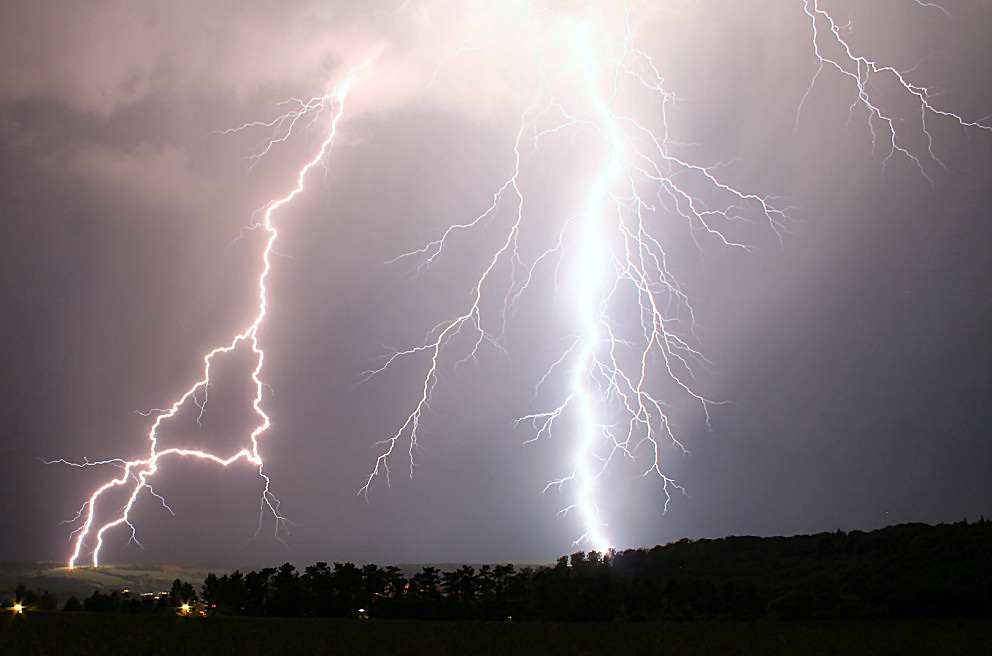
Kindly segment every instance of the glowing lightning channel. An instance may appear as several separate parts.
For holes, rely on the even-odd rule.
[[[574,499],[561,513],[576,512],[583,530],[576,541],[605,552],[612,544],[599,508],[601,475],[616,457],[644,463],[643,473],[661,479],[667,509],[671,490],[682,490],[662,468],[662,449],[686,450],[673,430],[671,409],[662,399],[681,398],[700,407],[708,425],[713,401],[695,391],[695,372],[708,364],[695,337],[693,308],[671,269],[666,223],[687,231],[699,249],[709,241],[723,247],[752,250],[735,236],[741,223],[762,225],[781,239],[789,230],[791,208],[774,197],[751,192],[724,181],[718,173],[723,164],[690,162],[669,134],[668,111],[676,102],[651,57],[634,45],[628,2],[620,0],[617,36],[606,35],[612,22],[606,14],[572,18],[527,4],[519,25],[529,21],[536,54],[533,101],[521,113],[513,146],[513,168],[483,211],[467,222],[451,225],[434,241],[396,258],[418,258],[425,269],[448,251],[456,234],[494,224],[501,232],[476,271],[467,303],[455,317],[439,322],[420,344],[391,353],[365,377],[378,375],[402,359],[426,359],[414,407],[383,446],[360,492],[365,494],[379,476],[389,482],[391,457],[406,443],[411,477],[419,438],[443,365],[471,360],[486,344],[501,350],[510,309],[538,276],[551,276],[558,290],[565,290],[572,337],[535,386],[537,392],[561,379],[565,391],[555,407],[521,416],[516,423],[532,426],[535,440],[562,433],[571,437],[570,471],[544,488],[568,489]],[[262,220],[249,227],[266,230],[255,319],[242,331],[204,355],[202,376],[166,409],[153,411],[147,458],[60,463],[79,467],[114,466],[123,472],[97,488],[78,511],[70,568],[89,550],[96,566],[108,531],[124,526],[137,541],[130,515],[144,489],[165,505],[150,483],[165,456],[192,457],[225,466],[244,459],[263,479],[258,530],[267,511],[274,517],[277,533],[284,523],[258,445],[272,421],[263,409],[263,351],[259,339],[267,308],[267,281],[277,235],[272,215],[303,192],[305,178],[331,151],[354,70],[331,93],[308,100],[290,100],[290,109],[272,122],[247,123],[234,131],[261,126],[278,132],[252,160],[265,156],[304,123],[310,125],[326,112],[331,114],[329,130],[316,155],[299,170],[294,189],[265,208]],[[797,106],[796,123],[820,76],[832,69],[855,86],[849,112],[865,111],[874,149],[883,140],[888,150],[882,165],[899,156],[909,159],[927,181],[934,166],[945,166],[935,152],[930,123],[939,119],[992,133],[985,119],[971,121],[934,105],[935,90],[911,81],[909,74],[858,53],[844,35],[849,29],[813,0],[800,0],[811,29],[811,47],[817,67]],[[199,449],[159,446],[159,429],[191,403],[204,415],[215,360],[240,350],[252,353],[255,423],[243,448],[227,456]],[[536,222],[524,211],[528,172],[541,170],[540,155],[549,150],[571,154],[578,147],[597,167],[573,187],[585,189],[549,237],[535,237],[533,251],[522,249],[523,232]],[[873,84],[885,78],[912,101],[925,148],[914,149],[901,117],[873,94]],[[102,525],[97,520],[97,506],[114,490],[126,491],[127,501]],[[567,46],[550,39],[561,32],[573,35],[570,53]],[[950,13],[935,3],[912,0],[923,9]],[[502,297],[501,312],[488,308],[491,296]],[[482,50],[502,32],[472,43]],[[588,3],[587,12],[601,11],[606,3]]]
[[[859,107],[866,112],[873,150],[881,139],[887,142],[888,151],[882,162],[883,168],[893,157],[902,156],[909,160],[929,183],[934,185],[928,169],[934,165],[947,169],[946,164],[934,153],[934,141],[928,122],[938,117],[949,120],[962,128],[974,128],[992,132],[992,127],[984,123],[989,117],[972,121],[953,112],[936,107],[932,102],[937,93],[933,88],[921,85],[910,80],[907,73],[889,65],[882,64],[867,56],[858,54],[842,33],[854,30],[850,23],[842,24],[820,6],[819,0],[803,0],[804,10],[809,19],[812,33],[811,44],[817,63],[817,68],[797,108],[796,121],[798,125],[803,107],[823,70],[832,69],[852,83],[855,89],[855,98],[849,106],[849,119]],[[920,133],[926,142],[926,154],[914,152],[898,127],[905,119],[888,110],[873,97],[872,88],[886,79],[908,97],[918,115]],[[921,7],[935,9],[950,17],[950,13],[938,4],[914,0]],[[835,57],[828,54],[831,50],[836,52]]]
[[[536,100],[522,112],[514,145],[514,170],[493,196],[487,209],[470,221],[449,226],[437,240],[395,259],[416,257],[426,269],[447,251],[454,235],[500,219],[500,210],[510,208],[503,232],[474,281],[466,311],[436,325],[422,344],[388,354],[382,365],[365,373],[368,378],[384,371],[400,359],[426,357],[428,361],[413,409],[383,447],[360,493],[366,494],[377,476],[389,481],[389,461],[402,441],[406,444],[411,477],[424,414],[428,411],[445,357],[458,363],[473,358],[485,343],[499,348],[507,312],[547,262],[553,262],[556,282],[570,290],[574,338],[537,384],[539,389],[556,377],[565,379],[566,392],[558,406],[517,419],[534,427],[534,440],[565,430],[572,437],[571,473],[548,484],[545,489],[571,487],[574,501],[561,512],[577,511],[583,532],[576,541],[604,553],[611,545],[597,502],[596,482],[617,455],[647,462],[643,474],[654,474],[662,480],[666,510],[672,489],[683,490],[663,471],[661,451],[665,443],[686,451],[673,431],[670,413],[661,395],[678,394],[700,405],[708,426],[711,406],[719,403],[694,392],[694,370],[708,364],[696,344],[692,306],[670,269],[659,218],[684,220],[697,246],[708,239],[722,246],[752,250],[731,236],[731,228],[741,221],[766,225],[779,239],[789,230],[791,209],[777,198],[753,193],[725,183],[716,175],[721,163],[702,165],[681,157],[669,135],[667,109],[676,102],[650,56],[633,46],[629,6],[623,1],[623,37],[597,44],[590,26],[605,22],[569,19],[577,56],[563,56],[560,61],[581,62],[584,91],[567,86],[559,97],[584,99],[567,107],[553,96],[550,88],[576,70],[548,70],[538,61]],[[853,81],[857,89],[850,110],[866,109],[873,146],[884,136],[890,148],[882,166],[897,154],[908,158],[929,181],[928,164],[944,165],[934,152],[928,119],[942,117],[966,128],[992,129],[981,121],[970,121],[932,105],[933,91],[910,81],[906,74],[857,54],[841,33],[845,30],[814,0],[801,0],[812,29],[811,47],[818,67],[798,105],[796,121],[821,73],[832,68]],[[591,132],[597,136],[605,155],[590,183],[575,186],[589,189],[574,216],[562,220],[557,237],[528,262],[519,247],[526,216],[522,177],[528,158],[556,139],[572,143]],[[918,106],[921,131],[927,144],[925,156],[914,152],[899,131],[900,119],[873,100],[869,83],[879,76],[889,76]],[[497,286],[499,268],[510,270],[500,316],[489,319],[482,303],[488,289]],[[650,92],[656,101],[647,118],[639,119],[625,98],[629,89]],[[624,298],[636,297],[638,335],[630,337]],[[472,336],[467,346],[458,347],[453,339],[464,332]],[[936,4],[915,0],[916,4],[950,14]],[[545,44],[550,52],[561,44]],[[843,56],[827,56],[827,48]]]
[[[602,463],[597,463],[597,445],[604,435],[609,436],[608,428],[599,421],[593,389],[589,386],[589,378],[596,363],[596,351],[602,340],[605,304],[602,300],[610,262],[610,253],[605,247],[606,237],[603,233],[603,213],[608,211],[612,183],[623,169],[622,145],[616,123],[611,118],[607,107],[597,104],[597,111],[605,120],[608,154],[600,176],[592,187],[581,216],[576,254],[576,271],[573,282],[575,311],[578,319],[579,333],[570,387],[578,409],[578,422],[574,469],[571,478],[576,482],[578,489],[574,506],[579,512],[586,532],[578,541],[587,540],[594,550],[604,553],[611,545],[604,533],[593,491],[596,476]],[[588,63],[592,83],[594,65],[591,59]],[[590,92],[595,95],[595,87],[590,84]]]
[[[555,262],[555,274],[570,291],[575,330],[573,340],[538,383],[539,388],[555,376],[565,375],[568,392],[558,407],[517,419],[534,427],[535,439],[549,435],[560,421],[573,436],[572,472],[544,488],[574,486],[574,501],[561,512],[577,511],[584,530],[576,541],[604,553],[611,545],[596,502],[596,481],[614,457],[648,451],[646,473],[660,476],[668,503],[670,486],[680,489],[661,469],[661,448],[666,441],[683,451],[659,395],[658,366],[675,388],[702,406],[708,422],[711,401],[692,390],[693,368],[707,362],[694,344],[692,307],[668,268],[666,249],[648,218],[663,211],[687,221],[694,240],[711,237],[727,247],[749,248],[729,236],[726,227],[740,220],[761,220],[778,235],[788,227],[788,208],[777,205],[774,199],[744,192],[720,181],[713,172],[720,165],[702,166],[677,157],[668,138],[667,108],[675,101],[650,57],[633,46],[628,9],[624,3],[623,37],[597,45],[586,23],[566,18],[577,52],[583,88],[568,88],[562,97],[582,97],[578,106],[566,107],[553,96],[551,86],[564,71],[545,70],[538,53],[537,98],[522,114],[515,142],[513,173],[496,192],[488,209],[471,221],[449,227],[439,239],[401,257],[419,257],[427,267],[441,256],[453,234],[495,218],[505,203],[513,208],[506,231],[474,283],[471,304],[463,314],[437,325],[424,344],[392,353],[369,376],[380,373],[401,358],[427,354],[430,361],[420,386],[419,401],[392,437],[387,440],[362,491],[366,494],[377,475],[389,480],[389,459],[402,439],[407,441],[411,476],[423,415],[429,409],[441,362],[456,335],[468,330],[473,336],[467,351],[453,354],[460,362],[473,357],[485,342],[499,347],[499,333],[483,326],[483,288],[494,285],[497,266],[511,268],[510,283],[505,292],[502,315],[493,322],[505,327],[507,309],[528,287],[544,262]],[[520,181],[526,155],[539,152],[546,141],[576,139],[594,133],[606,155],[574,215],[563,220],[557,236],[528,264],[519,248],[525,201]],[[657,100],[653,115],[644,122],[621,109],[626,85],[648,90]],[[637,297],[639,337],[618,336],[614,320],[625,295]],[[710,206],[700,202],[690,187],[704,187],[714,198]]]
[[[256,468],[263,482],[260,506],[259,531],[266,511],[275,519],[277,534],[286,521],[279,511],[279,503],[271,490],[259,446],[260,437],[271,425],[270,417],[263,408],[263,394],[265,387],[262,375],[266,356],[258,338],[267,313],[268,301],[267,280],[271,270],[273,249],[279,234],[273,222],[273,215],[303,192],[305,179],[312,169],[325,160],[332,148],[344,107],[344,103],[354,72],[354,68],[331,93],[305,101],[294,101],[296,107],[270,123],[249,123],[236,130],[257,126],[273,128],[279,132],[253,160],[266,154],[278,143],[286,140],[301,119],[308,116],[312,121],[326,111],[331,111],[330,128],[317,153],[299,171],[294,188],[282,198],[270,202],[265,208],[261,222],[250,227],[263,229],[268,235],[261,257],[262,267],[257,280],[258,298],[257,313],[249,325],[226,344],[215,348],[204,355],[202,376],[166,409],[153,411],[155,417],[148,434],[149,450],[147,457],[133,460],[118,459],[73,463],[63,460],[52,461],[79,467],[113,465],[122,469],[121,474],[98,487],[83,505],[73,521],[85,520],[73,533],[75,539],[74,550],[68,561],[69,568],[75,567],[87,548],[91,548],[92,564],[99,567],[99,555],[108,531],[124,525],[129,531],[131,540],[137,542],[135,528],[129,517],[142,491],[146,489],[168,509],[164,499],[154,492],[150,481],[157,473],[160,460],[169,456],[188,457],[206,460],[225,467],[242,459]],[[211,385],[211,369],[219,356],[232,353],[249,348],[255,363],[250,375],[255,392],[252,404],[258,422],[247,437],[249,444],[231,455],[223,456],[200,449],[178,448],[159,448],[159,429],[191,402],[199,407],[198,424],[206,409],[208,391]],[[131,488],[125,504],[117,511],[113,519],[97,527],[97,507],[103,495],[117,488],[126,489]]]

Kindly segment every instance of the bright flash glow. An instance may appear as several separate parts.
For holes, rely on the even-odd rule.
[[[652,3],[597,2],[593,3],[522,3],[509,24],[465,40],[458,51],[445,53],[425,87],[432,94],[446,83],[445,69],[468,53],[481,58],[499,40],[526,33],[532,59],[527,101],[509,108],[517,129],[505,152],[513,160],[501,185],[464,222],[450,225],[436,240],[398,257],[416,259],[423,270],[454,249],[461,233],[498,233],[468,280],[469,296],[455,316],[440,320],[425,339],[387,355],[365,378],[381,374],[401,360],[417,359],[423,367],[412,406],[385,441],[360,492],[366,493],[378,477],[389,481],[391,461],[403,451],[412,477],[414,457],[442,370],[474,358],[481,348],[503,348],[514,305],[541,280],[555,285],[569,340],[549,358],[547,371],[535,385],[541,408],[516,420],[532,429],[533,440],[556,437],[570,446],[559,476],[545,486],[569,496],[562,514],[578,517],[577,542],[601,552],[615,545],[601,507],[609,497],[601,475],[619,458],[629,458],[662,483],[665,510],[678,484],[666,474],[663,453],[686,451],[673,428],[673,402],[698,408],[709,425],[711,409],[722,402],[699,394],[695,375],[708,364],[695,333],[693,306],[672,270],[671,232],[685,233],[698,246],[751,250],[742,233],[763,229],[782,239],[789,230],[791,208],[770,190],[755,191],[727,180],[724,161],[697,161],[673,133],[669,115],[679,98],[665,85],[660,65],[635,42],[636,11]],[[165,502],[151,487],[163,457],[202,459],[224,467],[243,460],[261,477],[260,523],[267,512],[278,530],[284,521],[265,470],[259,443],[272,422],[265,411],[264,352],[259,336],[269,308],[267,287],[279,211],[301,194],[310,171],[325,161],[334,143],[353,76],[351,72],[330,94],[289,102],[290,109],[273,121],[248,123],[235,130],[268,129],[274,133],[255,157],[264,157],[298,130],[320,125],[327,131],[289,192],[267,206],[256,228],[268,234],[257,279],[257,313],[244,329],[204,355],[202,375],[166,409],[153,412],[147,456],[65,464],[81,467],[113,467],[121,471],[97,488],[79,509],[69,567],[88,556],[96,566],[108,532],[118,528],[137,540],[130,514],[144,491]],[[934,151],[930,123],[942,121],[990,132],[992,128],[937,107],[932,90],[911,80],[911,75],[858,53],[849,38],[851,28],[826,11],[818,0],[795,0],[785,6],[808,18],[812,70],[807,93],[795,99],[797,124],[820,78],[833,73],[851,85],[850,113],[864,113],[875,145],[886,149],[883,166],[895,158],[907,158],[928,181],[934,166],[944,166]],[[235,353],[250,353],[255,425],[238,451],[220,454],[201,448],[159,446],[160,429],[191,405],[206,413],[213,369]],[[529,194],[562,169],[568,171],[561,214],[530,212]],[[363,87],[376,90],[363,100],[369,107],[391,92],[401,75],[363,68]],[[876,97],[873,84],[883,78],[913,105],[914,123]],[[474,3],[472,25],[502,24]],[[919,11],[933,11],[942,20],[948,12],[935,4],[915,0]],[[398,20],[417,6],[404,1],[387,19]],[[113,507],[110,493],[123,491],[126,500],[120,508]],[[554,168],[562,161],[577,162],[575,167]]]
[[[18,603],[15,603],[12,607],[12,609],[15,614],[19,614],[23,613],[24,608],[22,604]]]

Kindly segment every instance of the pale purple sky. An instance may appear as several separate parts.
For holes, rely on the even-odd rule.
[[[508,3],[499,11],[482,2],[111,3],[15,1],[0,6],[0,281],[0,464],[0,559],[64,560],[70,552],[70,520],[93,488],[114,472],[44,465],[41,460],[135,458],[145,453],[149,419],[137,413],[167,405],[199,375],[202,355],[251,320],[261,235],[241,230],[263,204],[286,193],[324,135],[323,118],[252,166],[247,158],[272,136],[267,130],[220,131],[280,114],[279,101],[327,93],[357,63],[376,57],[355,83],[328,167],[278,219],[280,235],[263,338],[272,427],[261,448],[289,530],[276,541],[267,517],[257,538],[259,480],[249,467],[169,461],[155,484],[176,515],[147,495],[133,514],[141,549],[120,532],[109,534],[104,561],[168,561],[234,568],[289,561],[438,562],[537,561],[568,553],[581,530],[574,516],[558,517],[570,495],[541,489],[568,470],[566,434],[525,444],[533,435],[512,420],[546,408],[559,389],[532,390],[561,349],[564,306],[552,294],[553,277],[539,278],[511,313],[501,350],[486,345],[472,361],[443,363],[412,480],[397,458],[392,485],[374,484],[367,501],[358,495],[380,449],[415,404],[423,361],[410,360],[359,386],[362,374],[390,349],[415,347],[433,326],[461,312],[494,231],[473,233],[428,271],[417,274],[417,260],[385,263],[440,236],[446,226],[477,217],[512,171],[514,132],[535,91],[534,39],[555,89],[576,89],[567,34],[576,20],[611,34],[622,3]],[[640,462],[618,462],[601,481],[602,506],[618,548],[648,546],[690,536],[771,535],[979,518],[992,502],[991,258],[992,134],[931,115],[933,161],[908,98],[882,79],[870,91],[894,113],[933,184],[903,155],[885,161],[887,132],[877,121],[876,146],[849,79],[825,69],[796,115],[817,66],[802,0],[629,2],[635,38],[678,99],[668,115],[679,155],[717,169],[724,180],[756,194],[782,197],[796,222],[781,239],[759,221],[733,234],[755,248],[749,254],[704,238],[696,249],[678,218],[659,214],[672,269],[693,303],[699,344],[712,365],[698,372],[695,390],[717,401],[708,431],[695,405],[673,397],[675,428],[690,454],[664,449],[665,472],[685,488],[662,514],[664,493]],[[859,52],[907,72],[908,80],[934,89],[933,104],[973,122],[989,115],[992,8],[978,0],[945,1],[947,13],[906,0],[859,3],[824,1]],[[585,161],[569,149],[536,152],[527,160],[528,226],[559,220],[573,200]],[[219,369],[217,394],[204,435],[215,444],[242,439],[245,426],[243,361]],[[186,421],[168,435],[184,441],[196,425]]]

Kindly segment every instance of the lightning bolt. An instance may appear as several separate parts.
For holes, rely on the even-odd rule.
[[[687,452],[674,429],[669,402],[680,397],[699,405],[709,428],[711,407],[724,403],[696,392],[695,375],[709,365],[695,335],[693,306],[674,275],[664,233],[673,220],[686,226],[699,249],[708,242],[729,248],[753,250],[734,236],[740,223],[763,225],[781,239],[790,230],[792,208],[777,197],[754,193],[721,180],[722,162],[700,163],[687,159],[669,132],[668,110],[677,102],[651,57],[633,43],[630,7],[622,1],[621,35],[610,40],[592,28],[604,21],[567,17],[574,71],[549,70],[540,62],[541,43],[537,44],[536,100],[522,112],[513,149],[513,168],[484,211],[471,220],[450,226],[434,241],[395,259],[418,258],[422,272],[445,254],[457,233],[481,228],[504,216],[504,229],[474,280],[465,311],[436,325],[424,342],[388,354],[381,365],[365,372],[367,378],[381,373],[401,359],[426,358],[415,404],[392,436],[386,439],[360,494],[366,495],[377,477],[390,481],[390,462],[401,447],[412,478],[416,453],[442,367],[472,360],[486,344],[501,350],[509,310],[550,262],[551,275],[572,319],[572,337],[535,387],[535,391],[560,379],[564,391],[557,405],[516,419],[534,429],[532,441],[563,432],[573,449],[568,473],[549,482],[544,490],[569,488],[572,499],[560,514],[577,513],[581,532],[575,542],[604,553],[614,544],[599,506],[601,474],[621,456],[642,463],[644,473],[661,479],[665,511],[679,484],[664,472],[662,453],[666,446]],[[933,105],[934,90],[911,81],[908,74],[858,54],[844,35],[847,30],[814,0],[801,2],[812,31],[811,48],[817,67],[797,106],[796,123],[819,77],[832,69],[855,85],[850,115],[860,108],[867,113],[873,148],[884,142],[888,148],[883,167],[895,156],[906,157],[930,183],[930,166],[945,166],[935,152],[928,121],[943,117],[963,128],[992,129]],[[520,246],[526,222],[538,220],[525,213],[524,171],[540,170],[540,154],[591,136],[598,142],[587,150],[599,159],[592,177],[574,186],[586,190],[553,239],[528,260]],[[874,98],[872,84],[880,77],[890,78],[916,104],[926,152],[913,151],[899,116]],[[486,312],[486,295],[503,298],[497,310]],[[647,113],[629,98],[653,98]],[[569,74],[578,72],[583,87],[568,86]],[[916,4],[951,15],[941,6],[916,0]],[[558,98],[579,98],[568,105]]]
[[[274,130],[277,134],[252,158],[253,162],[287,139],[303,120],[309,124],[330,113],[329,129],[316,154],[299,169],[295,185],[288,193],[264,207],[260,221],[253,222],[250,228],[264,231],[267,236],[260,258],[261,268],[257,278],[257,312],[249,324],[226,343],[204,354],[202,376],[167,408],[148,413],[154,418],[147,436],[149,444],[147,456],[131,460],[117,459],[73,463],[63,459],[52,461],[77,467],[101,467],[109,465],[121,469],[120,474],[99,486],[83,504],[73,521],[82,523],[73,531],[74,549],[68,561],[68,568],[74,568],[88,548],[93,566],[97,566],[107,533],[116,528],[125,527],[132,541],[137,542],[136,529],[129,518],[143,491],[153,495],[171,512],[165,500],[155,492],[152,483],[162,460],[171,457],[200,459],[225,467],[243,461],[255,469],[262,482],[259,521],[260,531],[266,512],[274,518],[277,534],[287,521],[280,513],[278,500],[273,493],[269,476],[265,472],[259,441],[273,423],[263,407],[266,386],[263,380],[265,354],[260,339],[268,308],[268,281],[278,234],[274,219],[277,213],[303,192],[305,181],[312,170],[325,161],[333,146],[344,108],[344,103],[356,70],[352,70],[332,92],[307,100],[289,101],[290,109],[273,121],[249,123],[233,130],[243,130],[260,126]],[[160,447],[160,429],[192,404],[198,408],[197,425],[207,411],[208,394],[212,384],[211,371],[223,357],[247,352],[253,365],[249,374],[254,390],[252,405],[256,426],[247,434],[243,447],[231,454],[219,454],[198,448]],[[126,491],[127,497],[123,507],[108,512],[114,517],[101,524],[97,517],[100,503],[109,492],[119,489]]]
[[[849,107],[849,120],[853,119],[856,110],[860,108],[864,112],[871,137],[872,150],[878,147],[888,149],[882,161],[883,169],[890,160],[900,156],[909,160],[932,186],[931,170],[935,166],[946,169],[946,165],[934,151],[934,139],[930,127],[932,121],[939,118],[948,120],[962,128],[975,128],[992,133],[992,127],[984,123],[989,117],[977,120],[967,120],[960,115],[934,105],[933,100],[938,94],[937,89],[913,82],[909,77],[912,70],[902,71],[892,66],[881,63],[866,55],[858,54],[846,35],[854,31],[853,22],[841,23],[822,7],[819,0],[803,0],[804,10],[809,19],[812,33],[811,43],[817,66],[809,85],[798,106],[796,120],[798,126],[803,107],[821,74],[832,69],[853,86],[854,98]],[[882,104],[880,90],[886,81],[900,91],[908,100],[918,118],[918,129],[926,143],[925,152],[914,151],[910,143],[912,138],[899,129],[901,124],[911,121]],[[940,5],[914,0],[920,7],[935,9],[949,18],[952,14]]]
[[[426,268],[444,254],[454,233],[479,227],[509,206],[507,227],[473,285],[470,304],[463,313],[436,326],[425,343],[389,354],[382,365],[365,373],[369,377],[383,372],[398,360],[426,354],[428,362],[415,406],[383,448],[361,492],[365,493],[379,475],[389,481],[391,455],[404,442],[411,476],[423,419],[430,406],[440,367],[456,335],[470,333],[469,348],[448,355],[457,362],[473,359],[484,344],[499,345],[509,309],[548,263],[573,316],[572,338],[539,382],[538,389],[556,377],[564,378],[567,393],[556,407],[517,419],[534,427],[534,439],[551,436],[561,423],[571,435],[574,447],[569,474],[550,482],[546,488],[574,486],[574,500],[561,513],[578,512],[583,530],[576,544],[585,542],[600,552],[612,546],[596,500],[596,480],[615,457],[646,455],[645,474],[656,474],[663,483],[667,506],[671,488],[681,489],[662,467],[661,449],[667,443],[686,450],[673,431],[670,416],[660,395],[659,369],[678,392],[701,406],[708,422],[710,406],[719,403],[693,391],[693,370],[706,364],[693,333],[693,308],[670,270],[662,238],[654,224],[660,216],[675,216],[686,222],[696,243],[711,239],[731,248],[749,248],[730,237],[726,227],[742,220],[759,220],[777,233],[785,232],[790,221],[787,208],[772,198],[745,192],[722,182],[715,173],[722,164],[701,165],[680,157],[668,135],[667,109],[676,102],[650,56],[634,46],[628,7],[623,3],[623,33],[618,40],[596,39],[586,21],[566,18],[582,85],[557,92],[552,88],[561,76],[537,63],[536,100],[522,114],[513,150],[514,168],[485,211],[469,222],[450,226],[439,239],[401,257],[419,257]],[[530,262],[521,252],[520,237],[527,216],[521,178],[531,156],[541,152],[546,142],[573,142],[592,135],[596,144],[591,150],[601,159],[593,178],[576,186],[589,189],[552,239]],[[654,112],[645,121],[626,109],[625,92],[633,85],[654,97]],[[635,298],[637,334],[622,337],[617,315]],[[490,287],[503,296],[502,309],[491,320],[484,316],[483,298]],[[496,272],[500,266],[510,269],[509,284],[500,293]],[[710,205],[699,200],[697,188],[705,189],[716,200]],[[558,97],[579,97],[567,107]]]
[[[403,450],[411,477],[427,414],[444,368],[473,360],[484,347],[506,352],[506,333],[517,301],[543,278],[554,283],[569,332],[535,386],[535,399],[549,388],[562,390],[514,423],[531,428],[531,441],[555,438],[567,440],[571,454],[562,474],[544,486],[571,495],[561,514],[578,516],[578,543],[602,552],[616,544],[601,508],[606,497],[601,475],[621,457],[639,464],[643,474],[661,480],[666,511],[672,494],[684,489],[667,474],[663,453],[687,451],[674,426],[673,403],[690,403],[700,409],[708,427],[712,408],[725,402],[698,393],[697,376],[709,366],[695,332],[695,312],[673,269],[672,232],[685,233],[700,250],[712,246],[753,251],[741,234],[766,229],[782,240],[791,229],[793,208],[777,197],[735,186],[723,178],[724,161],[696,162],[671,134],[669,112],[679,102],[650,55],[635,44],[630,5],[623,2],[590,4],[573,15],[525,3],[513,26],[527,25],[534,44],[533,94],[519,115],[507,176],[473,217],[447,227],[437,239],[392,260],[415,260],[423,272],[455,248],[456,236],[494,227],[497,234],[472,276],[467,299],[453,317],[439,321],[423,340],[388,354],[362,378],[379,376],[404,359],[424,362],[412,407],[384,441],[359,494],[366,494],[379,477],[390,483],[390,464]],[[162,458],[194,458],[225,467],[244,460],[261,478],[259,530],[267,513],[274,519],[277,534],[285,521],[265,470],[260,445],[272,422],[265,411],[264,352],[260,338],[268,310],[267,281],[278,233],[273,217],[300,194],[311,171],[325,162],[333,146],[353,77],[365,62],[327,95],[287,101],[285,112],[272,121],[247,123],[231,131],[264,128],[274,134],[251,160],[253,164],[300,130],[312,127],[329,114],[327,133],[313,157],[299,169],[295,186],[247,226],[267,233],[257,280],[257,312],[247,327],[204,355],[202,375],[167,408],[149,412],[148,453],[141,458],[59,463],[80,467],[113,467],[121,472],[95,489],[76,514],[70,568],[89,554],[95,567],[109,531],[121,529],[137,540],[131,512],[145,491],[169,508],[152,486]],[[912,70],[902,71],[858,52],[849,37],[854,27],[835,18],[818,0],[795,0],[808,21],[814,70],[805,93],[797,100],[796,125],[820,78],[833,72],[853,86],[849,117],[864,112],[874,148],[884,148],[883,167],[895,157],[906,158],[931,185],[933,169],[946,166],[936,153],[931,124],[947,120],[961,128],[992,132],[985,119],[968,120],[935,104],[936,90],[912,81]],[[160,429],[193,405],[199,422],[207,411],[212,367],[237,353],[250,356],[254,425],[234,453],[215,453],[204,449],[160,446]],[[533,216],[527,198],[542,177],[568,158],[589,163],[569,186],[578,190],[560,216]],[[883,81],[901,91],[914,107],[914,123],[888,106],[875,87]],[[504,34],[499,29],[486,37],[463,40],[462,50],[480,52]],[[912,0],[922,10],[951,14],[938,4]],[[120,508],[106,508],[117,491],[127,499]],[[433,86],[444,65],[463,51],[447,55],[434,71]],[[406,0],[391,16],[404,14],[410,2]],[[550,35],[568,34],[567,44]]]

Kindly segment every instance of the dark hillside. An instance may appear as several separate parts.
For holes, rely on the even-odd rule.
[[[517,567],[512,564],[438,567],[424,566],[414,573],[394,566],[315,563],[299,571],[290,563],[257,571],[208,574],[198,589],[179,574],[168,592],[153,597],[122,589],[109,595],[99,590],[73,604],[91,612],[173,613],[183,604],[187,614],[241,616],[412,619],[607,621],[806,619],[886,619],[992,618],[992,522],[943,525],[905,524],[868,532],[857,531],[770,538],[733,536],[720,539],[681,540],[667,545],[605,554],[577,552],[548,567]],[[30,584],[18,591],[40,600]]]
[[[770,615],[785,618],[859,617],[909,618],[926,617],[989,617],[992,613],[992,523],[984,520],[974,524],[961,523],[946,525],[905,524],[868,532],[835,532],[785,538],[731,537],[713,540],[685,540],[651,549],[626,551],[613,556],[612,566],[623,588],[629,589],[632,613],[705,616]]]

